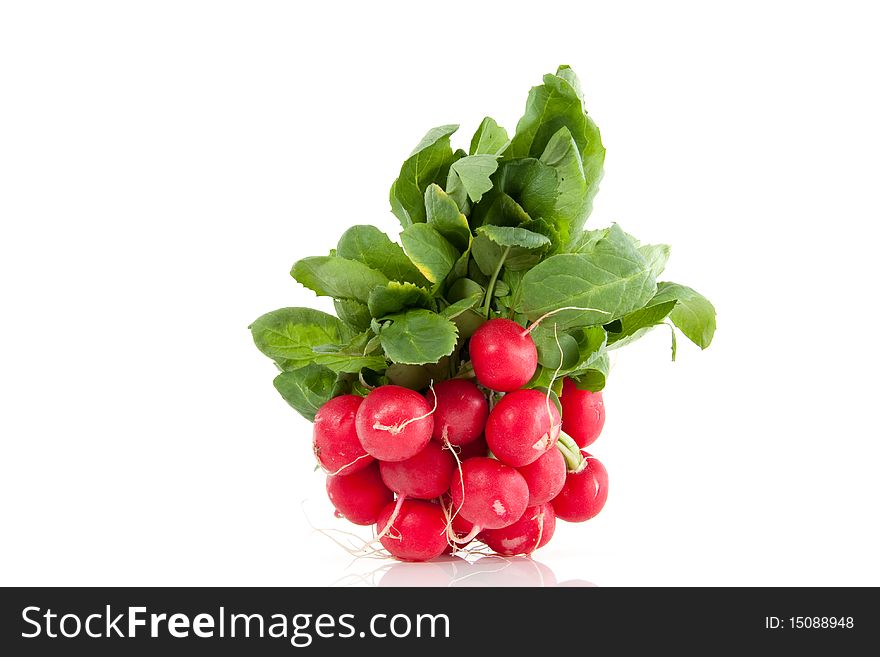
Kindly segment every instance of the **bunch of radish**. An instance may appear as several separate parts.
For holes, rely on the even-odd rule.
[[[313,424],[313,447],[319,466],[327,475],[326,489],[339,517],[374,529],[369,547],[408,561],[425,561],[450,551],[527,555],[551,541],[557,519],[580,523],[600,513],[608,494],[607,473],[601,462],[584,450],[600,435],[605,417],[602,395],[610,369],[610,354],[664,324],[672,328],[672,357],[676,354],[676,329],[703,350],[713,341],[716,311],[707,299],[690,287],[659,279],[671,252],[667,244],[644,244],[616,224],[586,231],[584,227],[602,176],[605,151],[597,126],[586,112],[582,86],[570,67],[562,66],[531,91],[513,136],[489,117],[483,119],[465,151],[451,146],[456,124],[430,129],[405,161],[389,192],[390,207],[402,226],[399,243],[371,224],[348,227],[328,255],[300,258],[290,272],[296,281],[319,296],[332,298],[335,315],[301,307],[282,308],[259,317],[250,327],[255,344],[280,370],[273,383],[285,401]],[[328,211],[345,200],[344,193],[326,202]]]
[[[364,397],[345,395],[330,400],[316,413],[312,445],[319,464],[327,473],[327,492],[339,516],[359,525],[375,525],[375,537],[392,556],[405,561],[423,561],[467,547],[475,538],[500,555],[526,555],[547,544],[553,536],[557,518],[578,523],[594,517],[604,506],[608,491],[607,473],[599,461],[583,451],[601,432],[605,417],[602,393],[579,390],[573,382],[565,381],[560,410],[550,393],[523,387],[532,379],[538,364],[537,349],[529,333],[513,321],[499,318],[485,322],[471,338],[469,350],[473,365],[473,378],[453,378],[431,385],[423,394],[392,384],[377,386]]]

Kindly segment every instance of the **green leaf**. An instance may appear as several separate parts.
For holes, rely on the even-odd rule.
[[[566,307],[592,308],[597,310],[565,310],[554,316],[561,326],[605,324],[645,305],[655,293],[656,283],[645,260],[620,228],[614,225],[582,252],[551,256],[527,272],[523,278],[523,310],[532,321],[546,313]]]
[[[420,285],[428,283],[406,255],[401,246],[394,242],[382,231],[372,225],[355,225],[345,231],[338,242],[336,256],[360,262],[383,274],[390,280],[405,281]]]
[[[657,302],[655,297],[644,307],[625,315],[617,321],[614,333],[609,330],[608,339],[609,348],[619,348],[633,342],[664,321],[676,305],[676,299]]]
[[[372,317],[382,318],[389,314],[396,313],[406,308],[415,307],[424,307],[428,308],[433,304],[431,294],[427,289],[408,283],[402,283],[395,281],[391,281],[385,285],[374,288],[369,295],[368,306]]]
[[[505,155],[511,158],[532,156],[537,158],[544,149],[552,136],[563,126],[567,127],[573,136],[583,136],[588,132],[586,123],[587,119],[583,109],[583,104],[576,91],[566,79],[549,73],[543,77],[543,84],[532,88],[528,97],[524,114],[517,124],[516,132]],[[579,151],[583,145],[578,141]]]
[[[517,227],[528,222],[532,219],[527,212],[511,197],[503,192],[493,191],[491,195],[484,197],[484,201],[475,207],[471,219],[472,226],[480,226],[489,224],[493,225]]]
[[[378,336],[374,334],[367,342],[365,346],[363,351],[365,355],[369,355],[380,350],[381,348],[381,343]],[[372,325],[370,330],[372,331]]]
[[[452,322],[438,314],[427,310],[418,309],[387,318],[391,322],[382,327],[380,337],[385,354],[395,363],[412,364],[417,365],[437,362],[443,357],[452,353],[457,341],[457,329]]]
[[[510,291],[507,297],[500,301],[507,307],[511,309],[515,312],[519,311],[522,301],[522,278],[525,272],[505,269],[502,277],[504,281],[508,286]]]
[[[345,299],[366,300],[373,287],[387,283],[388,277],[360,262],[336,256],[313,256],[296,261],[291,271],[291,276],[307,288],[312,290],[319,296],[328,296]]]
[[[395,179],[389,191],[389,200],[392,212],[404,227],[412,225],[412,221],[409,210],[405,206],[398,193],[398,181]]]
[[[549,239],[549,245],[560,244],[560,235],[555,226],[544,219],[540,218],[536,219],[530,219],[522,223],[519,227],[543,235]]]
[[[670,246],[665,244],[659,244],[653,245],[650,244],[646,245],[641,245],[637,248],[648,264],[653,276],[657,279],[662,273],[670,255]]]
[[[425,190],[432,183],[444,183],[448,168],[454,157],[450,144],[450,137],[457,129],[458,125],[445,125],[429,131],[416,147],[402,166],[398,177],[391,188],[390,197],[392,211],[398,218],[404,228],[426,220],[424,201]]]
[[[544,235],[530,231],[524,228],[492,225],[485,225],[477,229],[477,233],[485,236],[497,245],[502,246],[521,247],[529,250],[540,249],[549,246],[551,240]]]
[[[459,207],[453,199],[436,184],[431,184],[425,192],[425,201],[427,222],[452,244],[462,251],[468,248],[471,238],[470,228],[466,217],[459,211]]]
[[[472,257],[469,262],[468,265],[467,277],[473,280],[484,287],[488,285],[490,274],[484,274],[478,265],[472,244],[471,253]],[[477,238],[473,242],[481,241],[485,242],[493,248],[497,249],[497,245],[496,245],[486,238]],[[498,249],[499,253],[502,250]]]
[[[599,326],[578,328],[573,331],[573,335],[578,344],[580,361],[577,367],[567,375],[575,381],[579,388],[594,391],[603,390],[611,366],[606,347],[607,337],[605,330]]]
[[[596,361],[596,367],[570,377],[575,383],[578,388],[582,390],[588,390],[594,392],[599,392],[605,388],[610,366],[610,362],[607,353],[603,353]]]
[[[341,353],[329,352],[321,354],[315,359],[315,363],[326,367],[334,372],[340,372],[355,373],[359,372],[363,369],[384,370],[387,365],[386,360],[379,356],[360,356]]]
[[[579,150],[568,128],[563,125],[551,138],[540,157],[540,161],[554,169],[558,179],[557,194],[553,211],[545,215],[545,219],[552,220],[560,234],[560,245],[568,244],[572,236],[577,234],[581,231],[592,206],[592,200],[588,193],[587,183]]]
[[[463,157],[452,164],[449,171],[449,179],[447,183],[447,188],[459,185],[463,188],[472,202],[476,203],[480,201],[483,195],[493,187],[491,177],[498,168],[497,155],[480,154]],[[454,176],[458,180],[453,180]]]
[[[556,73],[557,76],[565,80],[572,87],[579,99],[583,102],[584,99],[581,85],[579,80],[573,70],[569,65],[560,65]]]
[[[531,89],[524,114],[517,125],[516,133],[504,155],[508,158],[541,156],[551,139],[562,127],[566,127],[575,141],[580,155],[587,187],[585,198],[591,200],[595,195],[602,176],[605,153],[598,128],[585,111],[579,82],[570,67],[564,66],[557,71],[557,75],[545,75],[543,79],[544,84]]]
[[[468,278],[460,278],[453,283],[447,290],[445,297],[449,302],[455,302],[476,295],[483,295],[485,292],[485,288],[475,281]]]
[[[344,344],[332,344],[320,345],[313,348],[315,364],[326,366],[335,372],[352,373],[357,373],[364,369],[385,370],[386,362],[384,358],[378,355],[369,356],[365,355],[371,336],[370,331],[363,331]]]
[[[525,271],[535,266],[541,259],[547,249],[527,249],[519,247],[503,247],[491,240],[485,235],[479,235],[475,238],[472,248],[472,253],[475,261],[481,271],[485,272],[488,277],[498,265],[499,260],[507,253],[504,263],[505,270],[516,271]]]
[[[579,353],[577,366],[571,370],[575,372],[587,370],[591,368],[595,362],[599,360],[604,352],[607,342],[607,334],[603,327],[599,326],[592,326],[588,327],[581,327],[574,329],[571,333],[578,345]]]
[[[305,418],[310,421],[314,421],[316,411],[334,396],[334,390],[337,379],[337,375],[327,368],[317,365],[309,365],[295,371],[282,372],[274,379],[273,384],[285,401]]]
[[[674,300],[678,302],[669,316],[672,321],[686,337],[702,349],[706,349],[711,343],[716,329],[716,310],[709,300],[691,288],[674,283],[666,282],[658,283],[658,289],[655,301]]]
[[[354,355],[336,352],[328,352],[318,354],[314,361],[316,364],[324,366],[335,372],[357,373],[363,369],[384,370],[387,365],[386,360],[380,356],[374,356]]]
[[[525,386],[527,388],[538,390],[546,395],[548,389],[552,390],[551,400],[562,414],[561,403],[558,396],[562,394],[564,380],[565,376],[561,373],[554,379],[556,373],[555,368],[550,368],[539,366],[532,378]]]
[[[561,330],[555,329],[553,325],[548,325],[549,319],[547,323],[543,323],[531,331],[531,336],[535,343],[538,353],[538,363],[554,372],[558,366],[562,372],[572,369],[578,365],[580,357],[579,345],[573,336]]]
[[[597,230],[585,231],[580,235],[572,246],[571,252],[588,254],[592,253],[597,243],[602,239],[606,238],[609,234],[610,228],[606,228]],[[623,233],[626,238],[629,242],[633,249],[638,250],[639,244],[636,240],[627,234]]]
[[[358,331],[362,331],[367,330],[370,326],[371,316],[368,308],[366,304],[352,299],[334,299],[334,306],[337,316],[348,325]]]
[[[481,154],[500,155],[506,149],[510,142],[506,130],[500,126],[490,117],[485,117],[475,133],[471,141],[469,155],[476,155]]]
[[[321,345],[342,343],[351,339],[354,335],[350,328],[334,316],[309,308],[292,307],[277,310],[263,315],[253,322],[250,327],[255,344],[260,351],[273,360],[284,370],[291,370],[306,366],[315,359],[313,348]]]
[[[446,191],[449,195],[456,203],[463,214],[469,215],[472,208],[466,191],[459,176],[451,171],[451,165],[468,154],[464,151],[459,149],[455,151],[453,159],[450,163],[450,168],[446,168]]]
[[[484,234],[478,234],[472,245],[472,252],[473,258],[481,272],[489,276],[495,271],[500,260],[504,258],[504,268],[517,271],[529,269],[539,262],[545,249],[526,249],[519,247],[502,247]]]
[[[405,387],[415,391],[419,391],[429,386],[431,379],[431,374],[426,367],[419,365],[410,365],[395,363],[388,367],[385,374],[390,384]]]
[[[550,216],[554,210],[558,194],[558,182],[556,170],[537,159],[531,158],[526,158],[503,162],[500,168],[498,184],[499,189],[517,201],[531,218],[536,218]]]
[[[488,276],[495,271],[499,261],[510,247],[504,262],[505,269],[515,271],[526,270],[536,265],[547,250],[551,241],[547,236],[521,227],[504,226],[486,224],[477,229],[477,235],[472,246],[472,253],[479,268]]]
[[[467,276],[468,272],[471,252],[471,248],[469,246],[456,261],[451,272],[448,276],[452,282]]]
[[[468,198],[467,191],[458,175],[450,170],[446,185],[446,192],[463,214],[470,215],[472,208]]]
[[[484,293],[478,293],[462,299],[454,303],[442,310],[440,314],[447,319],[454,319],[468,310],[477,306],[484,297]]]
[[[401,234],[401,241],[408,256],[426,279],[432,283],[438,284],[442,282],[452,269],[460,254],[450,242],[431,226],[426,224],[416,224],[404,230]]]

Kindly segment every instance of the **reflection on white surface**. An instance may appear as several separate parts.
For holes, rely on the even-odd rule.
[[[594,587],[594,583],[580,579],[574,579],[558,582],[554,572],[546,565],[529,557],[514,557],[484,556],[472,561],[454,556],[446,556],[437,560],[424,563],[397,562],[392,564],[385,564],[364,574],[351,574],[337,580],[333,585],[340,586],[421,587],[554,587],[558,586],[575,587]]]

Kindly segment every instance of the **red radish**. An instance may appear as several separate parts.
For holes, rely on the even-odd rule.
[[[567,469],[564,457],[558,449],[550,449],[532,463],[518,468],[519,473],[525,478],[529,488],[529,506],[541,505],[552,500],[561,490],[565,484]]]
[[[441,555],[447,547],[446,528],[446,518],[440,505],[420,500],[406,500],[401,505],[388,504],[381,513],[376,525],[382,545],[396,558],[406,561],[426,561]]]
[[[551,501],[558,518],[570,522],[582,522],[588,520],[598,514],[602,509],[607,499],[608,491],[608,475],[606,470],[599,460],[585,452],[581,452],[586,460],[585,466],[581,471],[567,474],[565,485],[559,495]]]
[[[438,443],[431,441],[420,452],[406,460],[394,462],[381,462],[380,467],[381,477],[387,487],[399,495],[421,499],[430,499],[438,497],[448,490],[451,478],[456,466],[453,455]]]
[[[423,449],[431,438],[433,427],[432,406],[417,392],[396,385],[385,385],[376,388],[368,394],[358,410],[356,418],[357,435],[364,450],[372,456],[383,461],[403,461],[413,456]]]
[[[483,457],[474,457],[461,463],[461,470],[453,473],[450,491],[453,503],[453,513],[456,509],[462,517],[474,524],[471,533],[475,534],[484,529],[495,529],[509,525],[519,520],[527,505],[529,492],[525,479],[514,469],[494,459]]]
[[[471,337],[468,348],[477,381],[490,389],[502,392],[510,392],[518,389],[527,383],[535,373],[538,361],[537,349],[531,336],[517,323],[509,319],[497,318],[484,323]]]
[[[535,549],[539,549],[549,543],[555,533],[556,521],[556,514],[552,504],[548,502],[542,505],[544,515],[543,522],[543,528],[540,541]]]
[[[489,448],[498,459],[510,466],[517,467],[528,465],[554,446],[558,438],[561,427],[560,415],[555,404],[551,401],[540,390],[526,389],[512,392],[505,395],[490,413],[486,428],[486,437]]]
[[[338,514],[357,525],[371,525],[376,523],[383,508],[394,499],[393,493],[385,486],[380,475],[378,464],[374,462],[366,468],[352,474],[344,476],[328,476],[326,484],[327,493]]]
[[[574,381],[566,377],[563,384],[563,391],[560,399],[563,410],[563,422],[562,429],[573,438],[579,447],[583,448],[592,444],[599,436],[605,423],[605,410],[602,392],[594,392],[578,389]]]
[[[462,461],[475,456],[487,456],[488,452],[488,446],[484,436],[480,436],[476,440],[456,448],[458,450],[456,454],[461,462]]]
[[[484,530],[480,535],[480,539],[496,553],[507,556],[531,554],[534,550],[544,546],[552,537],[555,530],[555,514],[551,503],[528,507],[518,521],[504,528],[488,530]]]
[[[434,406],[436,396],[436,409],[434,415],[433,439],[443,444],[447,441],[453,445],[464,445],[477,439],[483,432],[488,414],[488,403],[484,396],[473,382],[463,379],[450,379],[437,384],[425,395],[430,406]]]
[[[364,399],[355,395],[342,395],[328,401],[316,413],[313,430],[313,449],[318,462],[325,471],[333,475],[350,475],[367,467],[374,459],[366,453],[359,440],[356,428],[356,414]]]

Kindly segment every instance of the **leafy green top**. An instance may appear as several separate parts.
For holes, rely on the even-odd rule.
[[[332,297],[338,318],[309,308],[283,308],[260,317],[250,326],[256,346],[282,370],[274,384],[284,398],[309,420],[322,403],[336,395],[389,381],[422,387],[429,378],[449,378],[466,366],[467,338],[486,319],[505,315],[525,325],[553,316],[531,330],[539,351],[539,367],[530,386],[559,385],[557,374],[565,374],[584,389],[602,390],[608,374],[608,351],[629,344],[660,324],[668,321],[703,350],[710,345],[715,329],[715,310],[709,301],[690,287],[658,280],[669,256],[668,245],[642,245],[618,226],[584,232],[583,228],[602,177],[605,152],[598,128],[586,112],[580,84],[571,67],[562,66],[530,91],[524,113],[513,136],[487,116],[471,139],[468,151],[452,149],[451,138],[459,126],[447,125],[430,130],[407,158],[390,190],[391,209],[402,225],[399,245],[373,226],[359,224],[346,230],[330,255],[303,258],[294,264],[290,275],[318,295]]]

